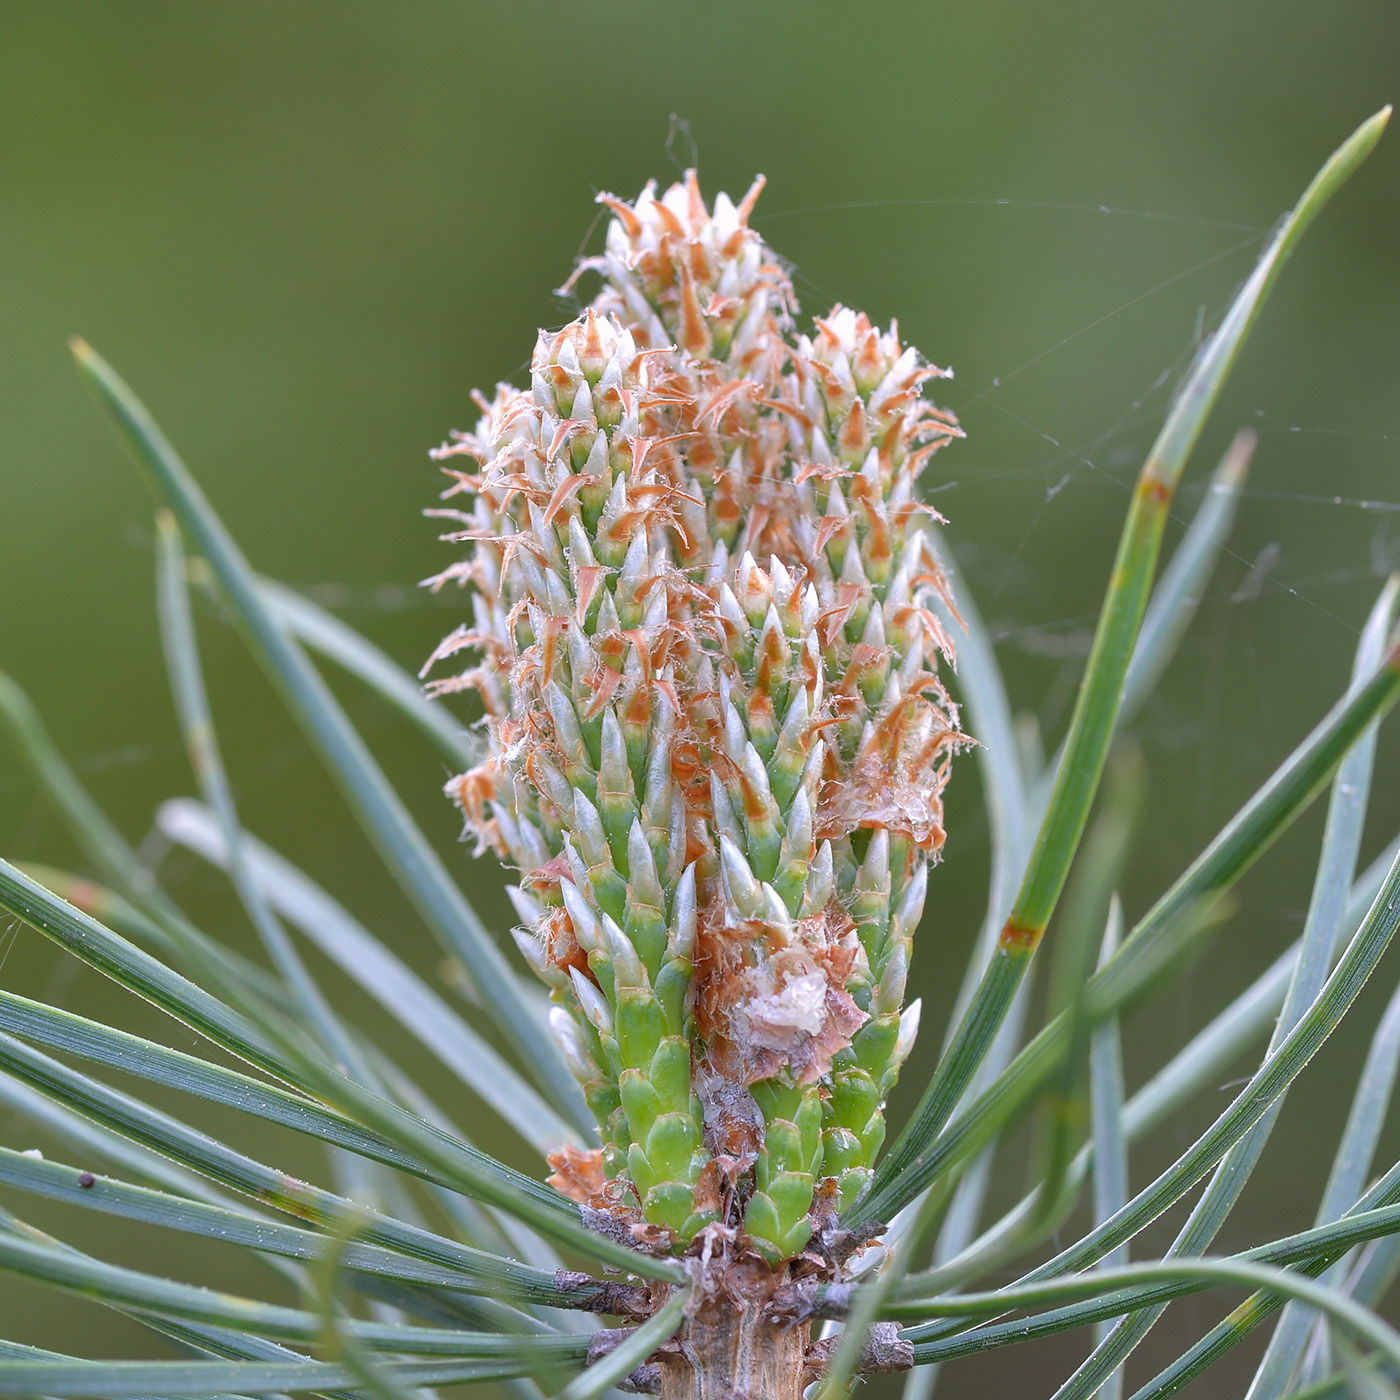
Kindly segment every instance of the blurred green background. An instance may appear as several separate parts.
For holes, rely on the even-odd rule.
[[[627,195],[697,159],[707,193],[770,177],[754,223],[791,263],[805,314],[842,300],[887,320],[958,377],[939,396],[960,414],[969,439],[939,456],[928,478],[969,586],[994,630],[1016,703],[1059,738],[1132,480],[1183,365],[1249,268],[1264,235],[1338,140],[1400,89],[1400,6],[1380,0],[903,4],[417,3],[45,3],[0,3],[0,664],[28,687],[62,746],[127,835],[140,840],[159,800],[192,790],[166,695],[152,610],[151,499],[72,373],[64,339],[80,331],[120,369],[157,414],[256,565],[329,604],[414,670],[462,607],[414,588],[450,558],[421,514],[439,487],[425,450],[474,418],[469,389],[522,374],[537,326],[567,321],[572,307],[550,293],[599,237],[592,197],[601,188]],[[1206,434],[1179,503],[1188,517],[1205,474],[1237,426],[1256,426],[1260,445],[1233,541],[1178,660],[1136,726],[1151,768],[1150,799],[1125,900],[1138,913],[1311,726],[1343,686],[1358,627],[1385,573],[1400,566],[1400,140],[1394,132],[1306,238]],[[202,641],[225,746],[248,826],[300,862],[423,969],[437,958],[227,625],[204,608]],[[1321,811],[1288,836],[1244,884],[1240,912],[1190,974],[1130,1023],[1127,1058],[1136,1083],[1300,931]],[[1310,1224],[1356,1066],[1399,961],[1394,957],[1295,1093],[1223,1247]],[[926,1002],[924,1057],[934,1049],[986,896],[987,838],[974,759],[952,782],[947,860],[934,879],[914,979]],[[458,849],[439,760],[359,691],[344,690],[353,713],[475,899],[505,927],[498,872]],[[268,1287],[264,1275],[214,1246],[135,1233],[6,1195],[4,1203],[90,1249],[245,1289]],[[3,1333],[22,1341],[118,1356],[150,1348],[144,1334],[95,1308],[0,1280]],[[189,1043],[24,932],[0,933],[3,984]],[[73,848],[8,751],[0,751],[0,852],[73,864]],[[1072,1334],[948,1371],[939,1394],[958,1396],[1069,1372],[1086,1342]],[[175,856],[163,868],[176,894],[212,927],[245,938],[215,878]],[[1140,1379],[1219,1315],[1221,1299],[1180,1303],[1132,1363]],[[1383,737],[1366,858],[1400,827],[1400,747]],[[1139,1183],[1216,1107],[1206,1102],[1134,1154]],[[455,1110],[453,1087],[397,1034],[386,1041]],[[1250,1357],[1243,1348],[1196,1393],[1239,1393]],[[304,1145],[253,1137],[288,1170],[314,1169]],[[25,1121],[0,1112],[5,1144],[43,1143]]]

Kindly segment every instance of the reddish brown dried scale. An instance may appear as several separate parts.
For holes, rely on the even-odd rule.
[[[602,195],[613,214],[603,254],[579,265],[603,284],[584,316],[537,341],[528,391],[499,386],[476,428],[438,450],[451,481],[442,510],[468,554],[429,583],[472,585],[473,621],[450,634],[424,667],[469,652],[471,664],[429,688],[477,691],[483,707],[483,761],[448,785],[476,840],[519,870],[517,944],[552,992],[554,1029],[600,1126],[602,1149],[552,1157],[557,1187],[650,1245],[680,1248],[711,1225],[774,1262],[801,1255],[816,1225],[863,1190],[884,1133],[882,1106],[917,1028],[918,1004],[902,1010],[912,934],[922,915],[928,866],[943,844],[942,795],[951,757],[966,740],[936,671],[953,648],[932,603],[953,606],[913,487],[932,453],[961,432],[922,392],[926,381],[947,374],[839,305],[806,336],[794,332],[795,299],[785,270],[746,222],[763,181],[736,206],[723,194],[708,211],[692,174],[659,198],[651,185],[633,205]]]

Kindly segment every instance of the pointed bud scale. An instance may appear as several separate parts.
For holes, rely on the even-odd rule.
[[[538,901],[524,891],[517,885],[507,885],[506,892],[518,917],[527,928],[531,928],[538,923],[542,915],[542,909]]]
[[[560,880],[560,889],[564,907],[569,916],[575,940],[586,953],[602,947],[602,929],[598,918],[590,906],[579,885],[572,880]]]
[[[626,557],[630,536],[621,524],[628,512],[626,476],[617,475],[602,507],[594,537],[594,552],[599,562],[610,568],[618,568]]]
[[[882,968],[885,955],[890,914],[890,877],[888,832],[882,829],[872,832],[865,858],[858,871],[847,907],[858,928],[861,942],[873,966]]]
[[[788,909],[783,899],[771,883],[763,883],[761,890],[765,920],[782,930],[789,931],[791,927],[791,921]]]
[[[653,744],[647,762],[643,805],[652,823],[663,822],[668,814],[672,781],[674,713],[663,696],[651,734]]]
[[[717,771],[712,769],[710,773],[710,783],[712,818],[717,834],[723,839],[737,846],[744,841],[744,834],[730,801],[729,794]]]
[[[782,837],[778,809],[769,786],[767,771],[756,749],[750,742],[744,748],[740,767],[746,846],[748,861],[760,878],[771,878],[777,869]]]
[[[769,573],[772,583],[773,605],[781,612],[787,608],[795,593],[796,583],[792,576],[779,558],[775,554],[769,558]]]
[[[618,341],[616,348],[604,366],[596,382],[597,396],[600,400],[610,391],[615,390],[622,386],[624,381],[624,365],[632,360],[634,352],[630,337],[624,332]]]
[[[567,812],[572,804],[572,789],[564,776],[547,757],[540,755],[533,755],[529,771],[541,793],[555,808],[562,812]]]
[[[876,492],[880,488],[882,475],[879,448],[871,447],[865,456],[860,473],[866,484]]]
[[[599,1077],[601,1072],[588,1053],[572,1016],[561,1006],[553,1006],[549,1013],[549,1024],[552,1033],[575,1077],[583,1084]]]
[[[680,791],[677,787],[672,794],[671,821],[669,825],[665,869],[665,877],[668,885],[678,879],[685,864],[688,851],[687,822],[687,807]]]
[[[746,551],[741,559],[735,579],[735,591],[742,609],[750,625],[757,628],[767,613],[772,599],[772,587],[771,582],[754,560],[752,554]]]
[[[576,968],[570,967],[569,975],[582,1012],[592,1026],[602,1035],[613,1035],[613,1021],[612,1014],[603,996],[596,986]]]
[[[724,747],[726,756],[732,764],[742,766],[747,739],[745,727],[737,707],[728,698],[729,682],[725,678],[721,683],[721,700],[724,718]]]
[[[873,648],[883,649],[886,644],[882,611],[879,607],[874,607],[870,611],[861,639],[861,644]]]
[[[658,875],[652,851],[640,823],[635,820],[628,841],[629,873],[623,930],[653,979],[659,972],[668,949],[669,937],[665,912],[667,897]]]
[[[580,702],[587,703],[583,685],[593,668],[595,658],[589,635],[574,617],[570,617],[564,626],[564,638],[568,664],[567,682],[572,690],[572,700],[576,708]]]
[[[521,869],[534,870],[546,864],[552,857],[553,853],[546,839],[536,826],[526,818],[522,817],[517,821],[517,827]]]
[[[613,919],[605,914],[601,920],[603,939],[603,949],[611,960],[616,987],[649,987],[650,983],[641,961],[631,943]]]
[[[554,400],[552,387],[549,377],[542,368],[533,368],[531,375],[531,392],[533,401],[538,408],[547,411],[553,404]]]
[[[560,686],[551,681],[545,688],[545,696],[553,724],[555,741],[563,755],[566,774],[571,784],[578,786],[585,782],[596,791],[596,779],[593,773],[573,702]]]
[[[596,527],[605,502],[613,485],[609,442],[606,430],[594,434],[588,456],[580,470],[585,479],[580,484],[577,498],[582,515],[583,523],[590,532]],[[610,394],[599,391],[599,423],[606,429],[615,429],[620,413],[620,401],[615,391]]]
[[[598,810],[580,789],[574,792],[574,825],[572,834],[577,845],[577,857],[586,869],[585,879],[600,910],[620,918],[625,908],[626,880],[616,867],[608,837]]]
[[[899,939],[893,946],[874,991],[871,1008],[873,1013],[879,1015],[898,1011],[903,1002],[908,970],[908,959],[907,944]]]
[[[777,720],[777,711],[772,697],[761,691],[753,690],[747,697],[747,713],[746,718],[747,744],[752,746],[766,765],[776,749],[779,735]]]
[[[919,1030],[922,1002],[917,998],[901,1012],[894,1058],[897,1065],[902,1064],[914,1046]]]
[[[499,830],[501,839],[506,849],[513,853],[521,852],[522,844],[519,825],[514,814],[498,802],[492,801],[489,805],[492,816]]]
[[[845,627],[845,634],[848,639],[857,640],[862,631],[873,593],[859,550],[853,548],[846,551],[842,563],[839,582],[853,593],[855,600]]]
[[[924,630],[920,628],[911,635],[906,635],[903,640],[903,649],[898,658],[898,668],[890,681],[897,679],[901,682],[901,692],[907,691],[912,684],[917,684],[921,676],[927,669],[927,662],[929,658],[929,646]]]
[[[600,741],[600,759],[597,784],[598,808],[614,864],[625,877],[628,873],[628,847],[630,830],[635,821],[635,807],[631,769],[621,728],[612,705],[603,711]]]
[[[582,791],[576,790],[574,794],[574,831],[577,848],[582,859],[591,868],[611,862],[611,852],[598,810]]]
[[[753,799],[761,808],[764,815],[771,818],[777,817],[767,772],[762,759],[754,745],[746,742],[743,747],[739,760],[740,766],[746,780],[752,791]]]
[[[903,697],[904,687],[900,676],[897,672],[890,675],[885,687],[883,697],[883,707],[887,712],[892,711],[898,706]]]
[[[589,385],[586,378],[580,381],[568,416],[577,423],[587,423],[592,421],[594,417],[593,400]]]
[[[801,917],[811,917],[824,910],[835,892],[832,843],[828,840],[821,843],[808,871]]]
[[[550,967],[548,955],[537,934],[527,928],[511,928],[511,936],[526,963],[541,977],[546,977]]]
[[[647,541],[643,531],[631,535],[623,560],[613,597],[621,626],[625,629],[637,627],[642,618],[642,604],[639,598],[641,587],[650,577]]]
[[[892,939],[903,939],[911,937],[917,928],[922,917],[927,892],[928,868],[926,863],[920,862],[890,919],[890,935]]]
[[[738,911],[739,918],[763,918],[764,902],[762,891],[738,845],[727,836],[721,836],[720,841],[721,867],[726,895],[730,904]]]
[[[693,959],[697,926],[696,867],[693,862],[685,870],[677,886],[671,914],[671,939],[669,947],[672,956],[689,960]]]
[[[528,548],[517,550],[513,557],[513,564],[522,573],[530,597],[536,602],[542,605],[546,603],[548,591],[540,562]]]
[[[729,629],[732,637],[736,638],[748,632],[751,625],[727,580],[721,584],[719,591],[719,614]]]
[[[872,832],[856,888],[863,890],[888,890],[890,881],[889,836],[887,828],[878,828]]]
[[[779,867],[771,883],[783,902],[785,908],[792,917],[805,917],[809,913],[806,896],[809,862],[803,858],[788,857],[788,847],[785,840]]]
[[[552,350],[554,361],[566,374],[571,384],[580,374],[579,361],[573,338],[566,332],[560,335]]]
[[[575,514],[569,514],[567,526],[569,541],[568,547],[570,564],[574,572],[576,596],[579,592],[578,574],[580,569],[591,569],[597,567],[588,535],[581,517]]]
[[[629,902],[641,903],[659,910],[664,907],[665,894],[658,877],[652,852],[640,822],[634,819],[628,836]]]
[[[787,817],[785,843],[787,858],[809,862],[813,852],[813,817],[811,805],[805,789],[799,789],[792,800]]]
[[[781,807],[787,805],[802,783],[807,764],[809,736],[811,717],[806,689],[798,688],[794,693],[786,713],[774,752],[768,766],[769,779],[775,798]]]
[[[642,624],[643,630],[652,635],[658,634],[668,621],[670,605],[670,599],[665,587],[653,587],[649,593],[643,615]],[[659,574],[660,570],[656,568],[652,576]]]
[[[563,839],[563,853],[570,881],[578,891],[590,890],[591,886],[587,867],[579,856],[569,835],[566,833]]]
[[[604,589],[601,593],[594,629],[594,636],[606,636],[621,630],[621,621],[617,613],[612,593]]]
[[[532,544],[543,556],[541,567],[561,573],[567,572],[567,563],[558,538],[545,517],[545,508],[534,500],[527,502],[527,512]]]
[[[753,683],[755,691],[761,693],[776,707],[786,705],[791,668],[791,648],[775,606],[770,606],[756,640]]]

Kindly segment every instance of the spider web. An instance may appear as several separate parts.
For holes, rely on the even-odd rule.
[[[1202,259],[1197,259],[1073,328],[1008,369],[986,377],[980,387],[959,378],[940,384],[940,396],[956,409],[973,402],[1015,424],[1030,438],[1051,449],[1050,455],[995,471],[1009,478],[1038,472],[1047,478],[1042,505],[1015,545],[1001,578],[981,602],[989,617],[993,614],[1011,570],[1065,488],[1084,472],[1094,473],[1129,495],[1136,480],[1136,469],[1125,475],[1100,465],[1096,455],[1130,429],[1161,424],[1170,388],[1178,382],[1205,339],[1206,306],[1200,308],[1194,335],[1107,426],[1086,441],[1068,441],[1057,430],[1010,407],[998,397],[1000,390],[1084,337],[1102,329],[1129,310],[1231,258],[1247,271],[1271,230],[1265,226],[1175,213],[1056,201],[1008,199],[930,198],[857,201],[785,210],[755,218],[756,227],[791,218],[864,210],[908,208],[988,208],[1086,214],[1121,220],[1190,226],[1239,235]],[[1368,567],[1330,573],[1318,579],[1286,579],[1268,567],[1281,551],[1250,559],[1224,544],[1220,555],[1248,569],[1248,594],[1231,593],[1232,601],[1249,601],[1268,584],[1314,610],[1355,638],[1360,627],[1335,613],[1309,591],[1312,586],[1383,576],[1400,566],[1400,545],[1392,546],[1384,529],[1373,538]],[[1295,492],[1248,484],[1238,492],[1243,501],[1264,500],[1315,507],[1348,509],[1381,516],[1400,513],[1400,502],[1352,495]],[[1291,422],[1266,408],[1253,408],[1254,426],[1261,436],[1272,432],[1400,444],[1400,433],[1377,433]],[[1201,470],[1195,463],[1195,481],[1185,484],[1169,516],[1179,527],[1189,523],[1191,512],[1183,503],[1199,499]],[[795,280],[829,303],[838,299],[799,268],[790,268]],[[1078,616],[1038,622],[1037,631],[1085,622]],[[952,479],[924,491],[927,496],[955,490],[964,482]],[[1015,635],[992,626],[996,641]]]
[[[994,414],[1018,430],[1027,444],[1022,461],[1002,466],[977,466],[946,456],[955,478],[925,485],[925,495],[934,498],[1038,474],[1044,482],[1043,497],[997,567],[978,571],[976,594],[994,641],[1040,655],[1079,657],[1086,653],[1096,613],[1043,617],[1024,623],[998,617],[1011,577],[1034,539],[1049,527],[1069,490],[1086,474],[1112,485],[1127,499],[1137,477],[1136,461],[1126,470],[1100,460],[1105,450],[1135,430],[1157,430],[1171,394],[1205,338],[1206,306],[1200,307],[1194,332],[1101,429],[1081,440],[1005,401],[1007,387],[1041,370],[1077,343],[1109,331],[1122,315],[1222,264],[1246,273],[1270,231],[1266,226],[1175,212],[1037,199],[940,197],[849,201],[764,212],[754,222],[762,231],[787,222],[869,211],[954,209],[1028,212],[1220,232],[1222,244],[1069,328],[1029,355],[974,384],[961,377],[939,383],[939,399],[965,415],[970,406]],[[1315,591],[1364,578],[1379,578],[1400,565],[1400,538],[1392,539],[1387,518],[1400,513],[1400,502],[1345,493],[1326,494],[1289,491],[1253,482],[1266,474],[1257,463],[1250,482],[1240,490],[1242,518],[1251,500],[1296,504],[1309,510],[1342,510],[1380,517],[1361,566],[1290,578],[1278,567],[1284,556],[1276,541],[1250,558],[1225,542],[1220,555],[1245,573],[1226,593],[1232,603],[1252,601],[1267,589],[1308,608],[1353,639],[1359,634],[1358,622],[1339,615]],[[432,609],[460,609],[460,598],[425,593],[412,581],[351,584],[321,580],[295,584],[322,605],[363,618]],[[1256,407],[1252,424],[1263,438],[1273,433],[1400,444],[1400,434],[1357,431],[1342,427],[1293,422],[1269,408]],[[126,746],[81,756],[75,766],[91,774],[167,758],[177,741]],[[1171,519],[1179,529],[1187,524],[1207,478],[1198,454],[1172,508]],[[802,267],[788,262],[793,281],[827,306],[840,299]],[[579,253],[598,240],[601,212],[585,234]],[[528,357],[517,364],[513,379],[528,371]],[[958,543],[955,527],[948,538],[956,551]]]

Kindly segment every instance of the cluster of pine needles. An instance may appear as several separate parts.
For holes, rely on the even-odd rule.
[[[1211,490],[1158,578],[1158,555],[1174,491],[1238,353],[1300,234],[1366,155],[1390,110],[1368,120],[1330,159],[1272,238],[1215,333],[1192,364],[1138,479],[1075,708],[1059,752],[1041,769],[1015,742],[1010,706],[975,599],[930,555],[907,608],[927,613],[928,662],[876,673],[887,596],[869,546],[895,500],[903,532],[915,509],[878,471],[855,493],[864,520],[809,603],[783,567],[725,550],[739,519],[692,482],[666,523],[735,586],[686,594],[687,556],[656,565],[652,596],[697,598],[695,635],[729,638],[728,678],[708,671],[703,647],[618,675],[616,695],[721,693],[711,740],[726,763],[687,778],[675,829],[672,788],[647,763],[610,689],[567,751],[583,692],[561,694],[613,630],[642,636],[649,564],[610,532],[586,459],[578,492],[579,559],[600,568],[567,580],[585,646],[533,626],[527,578],[517,609],[479,620],[466,644],[497,646],[495,723],[485,752],[441,701],[344,623],[254,572],[163,433],[124,382],[86,343],[74,342],[81,373],[143,469],[162,508],[158,518],[158,615],[176,706],[201,797],[164,803],[156,815],[166,839],[226,872],[266,955],[260,960],[197,927],[107,819],[49,739],[22,690],[0,675],[0,714],[25,762],[81,847],[82,875],[0,862],[0,909],[195,1033],[217,1053],[195,1054],[0,989],[0,1102],[81,1165],[0,1145],[0,1184],[142,1224],[151,1240],[140,1267],[107,1262],[0,1209],[0,1265],[11,1275],[106,1304],[160,1338],[151,1360],[100,1360],[0,1340],[0,1394],[29,1396],[409,1395],[492,1381],[522,1400],[664,1387],[672,1340],[711,1284],[695,1251],[703,1240],[745,1243],[793,1286],[772,1305],[827,1336],[813,1346],[824,1400],[842,1395],[861,1370],[906,1368],[911,1398],[955,1359],[1067,1330],[1093,1328],[1085,1359],[1054,1400],[1118,1397],[1125,1362],[1173,1299],[1219,1286],[1247,1292],[1133,1400],[1170,1396],[1266,1323],[1274,1328],[1249,1397],[1395,1396],[1400,1336],[1374,1311],[1400,1267],[1400,1167],[1372,1163],[1400,1057],[1400,994],[1391,999],[1356,1084],[1355,1099],[1313,1227],[1228,1256],[1208,1252],[1264,1149],[1291,1085],[1355,1002],[1400,924],[1400,840],[1357,873],[1377,725],[1400,696],[1395,579],[1382,590],[1335,706],[1163,894],[1129,926],[1117,898],[1141,781],[1138,762],[1116,736],[1151,691],[1188,625],[1229,529],[1253,442],[1242,435],[1219,464]],[[191,579],[228,609],[422,923],[466,972],[469,1010],[431,986],[311,878],[244,830],[224,771],[196,646]],[[983,936],[915,1112],[886,1149],[875,1118],[913,1033],[899,1018],[921,861],[941,840],[937,796],[960,711],[975,739],[993,838],[993,881]],[[1230,914],[1230,889],[1314,798],[1331,791],[1312,900],[1301,938],[1143,1084],[1126,1094],[1119,1017],[1181,969],[1184,951]],[[479,917],[388,781],[311,657],[347,672],[420,730],[466,776],[456,795],[486,841],[534,879],[520,895],[520,942],[553,1003]],[[293,931],[346,974],[440,1062],[454,1105],[466,1105],[470,1134],[328,1000]],[[163,1277],[154,1262],[165,1230],[236,1244],[268,1269],[270,1295],[293,1303],[230,1295]],[[754,931],[726,977],[749,978],[744,1036],[673,985],[696,966],[709,908]],[[1132,1143],[1208,1092],[1248,1048],[1267,1041],[1257,1068],[1167,1168],[1129,1184]],[[592,424],[582,450],[603,440],[608,370],[556,339],[535,388],[559,423]],[[859,788],[867,741],[904,763],[879,718],[928,695],[905,790],[831,799],[831,764]],[[1025,1199],[990,1224],[983,1217],[990,1165],[1007,1128],[1033,1121],[1037,1177]],[[330,1186],[295,1179],[235,1145],[247,1117],[326,1147]],[[463,515],[464,535],[555,528],[511,481],[476,479],[494,516]],[[808,720],[823,709],[820,761],[786,767],[779,728],[769,733],[756,695]],[[684,364],[650,380],[635,359],[666,352],[638,343],[617,357],[618,414],[627,394],[676,405]],[[222,1137],[99,1077],[102,1070],[224,1110]],[[1048,927],[1053,965],[1046,1024],[1029,1034],[1024,979]],[[799,703],[793,678],[754,680],[774,636],[815,657]],[[1131,1263],[1128,1251],[1142,1231],[1204,1183],[1168,1249]],[[507,1165],[477,1143],[507,1131],[565,1190]],[[956,637],[958,708],[931,678],[942,636]],[[823,646],[856,678],[839,704],[821,680]],[[728,355],[750,323],[726,322],[724,345],[697,343],[695,364]],[[923,400],[900,400],[920,428],[954,432]],[[884,910],[878,945],[854,934],[868,904]],[[1058,1245],[1086,1192],[1092,1219],[1070,1244]],[[772,975],[759,964],[780,942],[793,957]],[[820,592],[847,608],[832,625]]]

